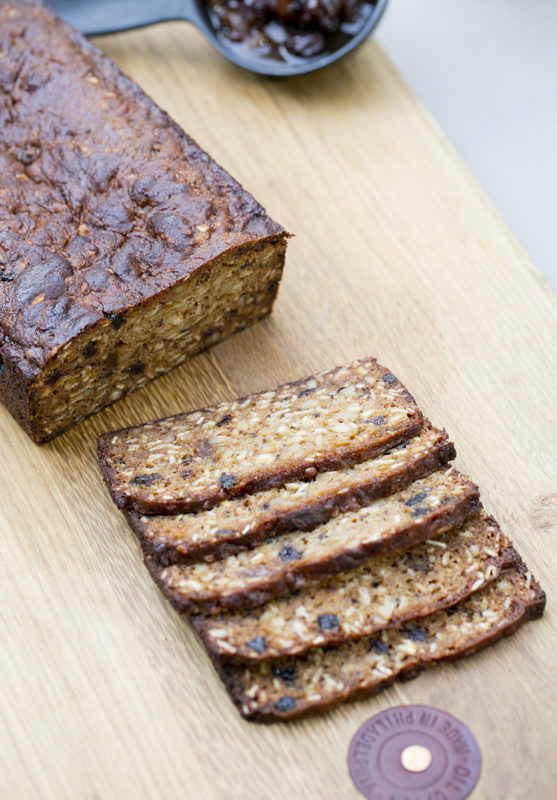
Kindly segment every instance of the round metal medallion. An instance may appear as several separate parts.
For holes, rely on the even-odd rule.
[[[481,771],[481,755],[475,738],[465,725],[447,712],[428,706],[400,706],[383,711],[366,721],[356,733],[349,748],[348,763],[350,774],[357,788],[367,800],[463,800],[471,793],[477,782]]]

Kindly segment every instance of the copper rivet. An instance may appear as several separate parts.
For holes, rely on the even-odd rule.
[[[424,772],[430,765],[432,761],[432,755],[429,749],[421,745],[411,745],[402,750],[400,757],[402,765],[408,772],[419,773]]]

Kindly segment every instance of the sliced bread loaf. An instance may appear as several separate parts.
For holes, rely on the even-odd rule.
[[[186,514],[146,516],[133,511],[125,512],[129,523],[138,536],[146,552],[151,554],[161,566],[202,560],[213,561],[255,546],[270,535],[274,536],[292,530],[310,530],[326,522],[339,513],[357,509],[378,498],[399,490],[418,478],[440,468],[455,456],[454,447],[445,433],[426,423],[417,435],[380,456],[342,469],[320,473],[311,481],[288,482],[285,486],[223,501],[213,508],[203,512]]]
[[[412,548],[370,561],[360,567],[323,580],[311,582],[301,590],[252,610],[209,616],[195,615],[191,620],[207,649],[215,659],[249,662],[268,660],[301,654],[315,647],[328,647],[359,638],[450,606],[497,578],[502,569],[513,563],[516,553],[494,519],[481,514],[473,516],[462,526]]]
[[[288,719],[309,713],[327,710],[343,701],[373,694],[398,678],[414,678],[425,668],[437,662],[469,654],[493,642],[502,635],[514,632],[521,624],[542,614],[546,596],[522,563],[503,573],[498,580],[453,607],[407,623],[399,629],[390,629],[332,649],[314,649],[302,658],[247,665],[221,664],[218,668],[232,698],[245,718],[265,722]]]
[[[191,613],[216,613],[220,610],[256,606],[306,584],[311,577],[331,575],[357,566],[374,556],[411,546],[462,523],[470,514],[479,510],[479,488],[454,468],[437,471],[394,494],[374,501],[364,508],[342,514],[309,532],[295,531],[267,541],[255,548],[210,564],[174,565],[162,569],[149,554],[144,560],[163,592],[179,611]]]
[[[206,409],[103,435],[99,440],[99,458],[106,482],[116,504],[121,508],[132,508],[142,513],[165,514],[206,509],[227,498],[282,485],[289,481],[314,477],[320,471],[336,469],[376,456],[418,432],[424,420],[414,400],[394,375],[370,357],[348,365],[261,393]]]

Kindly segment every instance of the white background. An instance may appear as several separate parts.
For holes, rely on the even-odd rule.
[[[557,0],[391,0],[376,33],[377,38],[405,79],[432,114],[459,152],[553,288],[557,291]]]

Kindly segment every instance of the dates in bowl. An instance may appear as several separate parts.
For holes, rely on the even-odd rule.
[[[337,50],[356,34],[369,18],[376,3],[362,0],[251,0],[207,0],[215,28],[227,43],[248,52],[251,57],[288,61],[312,58],[318,55]]]

